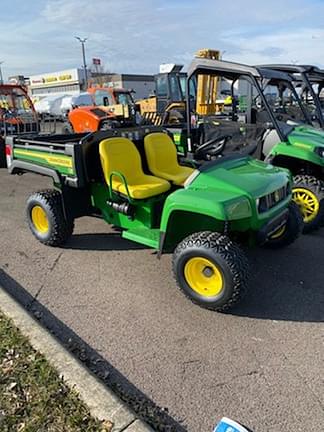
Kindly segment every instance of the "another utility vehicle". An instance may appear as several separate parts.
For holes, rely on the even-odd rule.
[[[291,200],[291,178],[288,171],[255,160],[246,154],[229,155],[195,168],[178,164],[175,144],[167,133],[162,129],[151,127],[104,131],[90,134],[23,137],[8,137],[6,145],[9,172],[14,175],[30,172],[52,177],[55,189],[36,192],[29,197],[27,204],[27,216],[30,229],[39,241],[49,246],[58,246],[66,242],[73,232],[74,219],[86,215],[100,216],[108,223],[120,229],[123,237],[156,249],[159,255],[167,251],[173,251],[173,272],[180,289],[194,302],[208,309],[225,311],[238,301],[248,285],[248,265],[246,256],[236,242],[244,242],[249,245],[262,244],[275,248],[290,244],[298,237],[302,229],[302,220],[298,207]]]
[[[235,151],[248,143],[255,142],[255,150],[253,156],[277,166],[284,167],[290,170],[294,176],[293,197],[302,212],[305,224],[304,232],[308,232],[320,227],[324,217],[324,194],[323,190],[324,170],[324,133],[310,126],[310,115],[298,96],[292,84],[292,79],[288,74],[267,68],[255,67],[229,62],[197,58],[192,63],[188,71],[187,90],[190,102],[187,106],[187,117],[191,120],[186,124],[167,126],[173,134],[180,153],[189,153],[193,159],[217,159],[223,154],[223,150]],[[196,82],[201,75],[217,78],[220,96],[226,99],[221,110],[217,110],[213,115],[198,115],[195,109],[195,94],[192,90],[191,81]],[[206,105],[209,100],[209,92],[200,90],[206,97]]]
[[[324,87],[324,70],[312,65],[270,64],[272,65],[263,65],[262,68],[269,68],[287,73],[292,77],[294,86],[309,114],[313,125],[316,127],[324,128],[324,118],[323,111],[324,107],[323,100],[321,96],[321,93]]]
[[[0,84],[0,168],[6,166],[5,143],[5,137],[14,134],[33,132],[34,133],[39,130],[39,126],[36,112],[35,111],[32,102],[24,88],[22,86],[15,84]]]
[[[88,92],[92,99],[93,104],[89,106],[82,106],[72,109],[68,114],[68,121],[63,126],[63,132],[68,133],[74,133],[92,132],[114,128],[132,126],[136,124],[136,107],[130,90],[107,87],[90,87]]]

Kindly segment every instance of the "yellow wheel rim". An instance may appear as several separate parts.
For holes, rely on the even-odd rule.
[[[219,269],[213,262],[208,259],[201,257],[195,257],[188,260],[184,268],[184,274],[186,281],[193,291],[204,297],[213,297],[221,293],[224,285],[222,273]]]
[[[37,205],[32,208],[31,215],[32,222],[37,231],[43,234],[47,233],[49,229],[49,222],[46,213],[42,207]]]
[[[318,214],[320,205],[319,201],[317,197],[314,193],[309,190],[305,188],[293,188],[293,199],[299,207],[302,213],[303,217],[305,223],[308,223],[314,220]]]
[[[270,236],[270,239],[277,239],[281,237],[284,233],[286,229],[286,228],[285,224],[284,226],[278,229],[275,233]]]

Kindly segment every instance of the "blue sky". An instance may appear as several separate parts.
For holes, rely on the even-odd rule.
[[[214,0],[103,0],[37,0],[29,1],[13,0],[9,2],[1,1],[0,59],[4,76],[19,74],[29,75],[81,66],[81,48],[74,36],[89,37],[86,46],[88,62],[94,57],[101,58],[107,71],[130,73],[157,73],[159,64],[166,62],[189,63],[198,48],[213,48],[224,51],[224,59],[253,64],[273,62],[297,62],[324,65],[324,0],[254,0],[236,1]]]

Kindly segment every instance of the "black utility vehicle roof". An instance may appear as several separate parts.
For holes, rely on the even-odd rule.
[[[324,70],[319,68],[319,67],[312,65],[302,65],[280,64],[270,64],[268,65],[263,65],[259,67],[264,68],[268,68],[274,70],[282,71],[288,73],[307,73],[308,77],[313,81],[323,81],[324,79]]]
[[[253,76],[257,78],[280,79],[288,81],[292,81],[291,77],[287,73],[277,70],[273,70],[269,68],[264,68],[260,66],[255,67],[237,63],[225,61],[217,60],[196,58],[190,63],[188,70],[188,79],[195,73],[209,73],[214,72],[215,74],[220,73],[227,77],[232,78],[242,74]]]

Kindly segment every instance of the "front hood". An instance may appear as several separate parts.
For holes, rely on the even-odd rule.
[[[324,131],[315,128],[310,126],[302,125],[304,126],[299,126],[295,127],[293,131],[288,135],[288,142],[292,145],[299,147],[307,148],[312,149],[315,147],[324,147]]]
[[[236,159],[228,161],[212,163],[207,167],[202,169],[201,172],[191,184],[189,188],[202,189],[211,191],[213,190],[218,193],[226,194],[227,198],[232,198],[243,195],[251,197],[255,199],[271,193],[287,184],[290,179],[290,175],[288,171],[245,156],[244,158]]]

